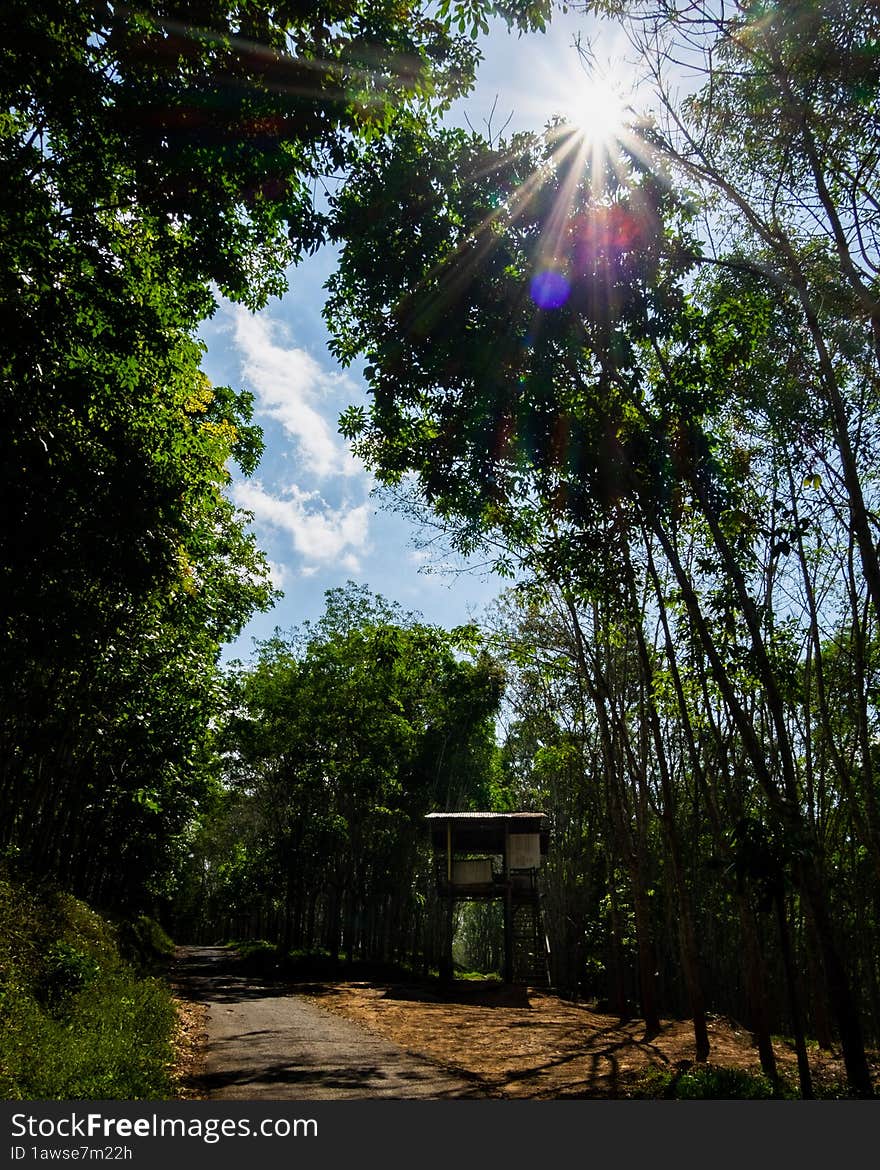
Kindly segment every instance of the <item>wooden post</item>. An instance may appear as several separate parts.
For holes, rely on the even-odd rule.
[[[509,864],[509,825],[505,821],[504,836],[503,867],[504,887],[504,968],[503,977],[505,983],[512,984],[514,977],[513,918],[512,895],[512,881]]]
[[[447,892],[444,913],[442,945],[438,964],[440,979],[445,982],[451,982],[454,976],[453,947],[454,898],[452,880],[453,872],[452,829],[451,822],[447,822]]]

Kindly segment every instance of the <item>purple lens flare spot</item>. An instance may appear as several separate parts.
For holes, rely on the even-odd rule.
[[[545,270],[538,273],[531,279],[529,289],[531,298],[540,309],[555,309],[561,307],[568,299],[571,289],[569,281],[560,272],[553,270]]]

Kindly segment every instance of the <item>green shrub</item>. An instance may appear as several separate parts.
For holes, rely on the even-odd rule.
[[[258,976],[270,976],[275,974],[279,971],[280,957],[279,949],[273,944],[265,940],[244,940],[229,944],[236,952],[242,969],[248,973]]]
[[[85,988],[96,979],[100,971],[99,961],[94,955],[62,939],[55,942],[51,945],[43,961],[42,983],[40,998],[48,1005],[57,1010],[68,999]]]
[[[70,998],[63,1018],[43,1010],[35,999],[21,993],[8,1003],[0,1034],[0,1091],[5,1099],[162,1099],[174,1094],[169,1070],[172,1057],[171,1039],[175,1022],[174,1005],[166,989],[154,979],[138,979],[119,972],[97,982]]]
[[[170,1072],[176,1015],[169,989],[156,979],[142,977],[120,954],[117,942],[120,931],[76,898],[53,889],[33,890],[0,874],[0,1096],[8,1100],[63,1099],[160,1099],[174,1095]],[[137,927],[155,950],[157,935],[144,919]]]
[[[144,973],[157,973],[166,969],[169,961],[174,955],[174,943],[160,925],[154,919],[142,914],[137,919],[120,924],[118,931],[120,950],[127,960]]]
[[[684,1069],[663,1069],[654,1067],[640,1079],[634,1096],[642,1097],[685,1100],[708,1099],[738,1099],[747,1100],[791,1098],[799,1096],[788,1083],[781,1079],[776,1085],[766,1076],[740,1069],[708,1064],[697,1064]]]
[[[456,964],[454,968],[454,978],[457,980],[477,982],[486,983],[484,982],[501,983],[501,977],[498,972],[484,972],[473,970],[468,970]]]

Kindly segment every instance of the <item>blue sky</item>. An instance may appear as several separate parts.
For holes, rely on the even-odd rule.
[[[321,314],[324,281],[333,269],[334,255],[328,248],[290,272],[290,291],[257,315],[227,303],[200,330],[208,349],[202,366],[212,382],[250,390],[256,398],[255,420],[263,429],[266,448],[260,467],[250,479],[235,477],[229,491],[234,502],[254,515],[253,528],[284,597],[270,613],[254,617],[223,657],[248,659],[256,641],[320,616],[326,590],[353,580],[422,615],[428,622],[450,627],[478,616],[505,585],[485,572],[426,572],[431,556],[413,543],[418,531],[410,521],[386,509],[371,495],[372,479],[337,433],[337,417],[348,404],[367,401],[359,369],[340,370],[329,353]],[[599,30],[593,22],[569,14],[556,20],[546,34],[517,37],[498,24],[480,44],[484,57],[474,92],[451,111],[448,121],[484,130],[490,115],[496,133],[511,116],[508,129],[537,130],[574,95],[584,75],[571,41],[578,30],[594,39],[598,62],[617,61],[623,50],[611,31]]]

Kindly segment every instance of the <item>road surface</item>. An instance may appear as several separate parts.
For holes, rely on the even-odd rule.
[[[208,1040],[202,1084],[210,1100],[449,1099],[485,1097],[475,1085],[422,1057],[416,1056],[359,1025],[318,1006],[279,984],[271,984],[236,973],[233,957],[222,947],[179,947],[171,978],[179,995],[208,1005]]]

